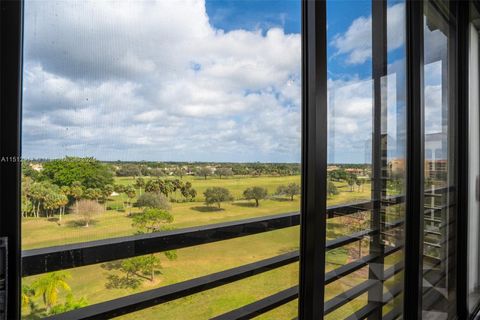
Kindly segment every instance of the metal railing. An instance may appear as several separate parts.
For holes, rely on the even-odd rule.
[[[122,259],[170,250],[184,248],[282,229],[299,225],[301,215],[297,212],[293,212],[243,220],[188,228],[177,230],[137,235],[23,251],[22,256],[22,275],[28,276]],[[274,257],[170,285],[87,306],[79,309],[48,317],[48,319],[106,319],[137,311],[227,284],[291,264],[299,261],[299,251],[292,251]],[[218,320],[237,319],[250,319],[298,298],[298,286],[294,286],[252,303],[213,318]],[[359,296],[368,292],[379,280],[367,280],[325,302],[324,309],[325,314],[332,312]],[[339,267],[327,273],[325,283],[329,284],[366,266],[378,259],[378,255],[370,254]],[[352,204],[331,207],[327,208],[327,217],[332,218],[372,210],[374,202],[366,201]],[[327,241],[326,250],[332,250],[360,240],[378,233],[380,230],[366,229]],[[371,310],[385,304],[397,295],[391,292],[384,295],[383,301],[369,302],[366,306],[355,313],[355,319],[366,318]],[[392,277],[403,269],[402,263],[391,267],[384,272],[383,281]],[[382,232],[403,226],[403,220],[386,222],[382,228]],[[403,203],[403,197],[391,197],[381,202],[383,207]],[[386,247],[382,253],[383,257],[389,256],[403,247]]]

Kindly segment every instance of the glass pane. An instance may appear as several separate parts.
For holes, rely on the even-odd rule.
[[[455,256],[455,197],[453,188],[455,184],[454,140],[455,134],[454,119],[454,98],[453,94],[455,87],[452,76],[455,72],[453,68],[454,20],[450,16],[448,3],[439,1],[434,4],[429,2],[425,4],[424,29],[424,76],[425,146],[425,197],[423,259],[423,303],[422,308],[425,317],[432,317],[436,319],[446,319],[455,318],[455,277],[456,273]]]
[[[480,141],[480,115],[479,92],[480,88],[479,79],[480,58],[479,45],[480,15],[474,5],[471,5],[469,32],[469,112],[469,193],[468,234],[468,249],[467,253],[468,259],[468,286],[467,290],[469,311],[473,312],[475,308],[480,302],[480,241],[479,237],[480,231],[480,199],[479,195],[480,171],[480,151],[478,141]]]
[[[374,2],[370,1],[327,1],[328,85],[328,206],[337,206],[329,212],[327,223],[327,241],[335,239],[344,243],[341,247],[331,250],[327,247],[326,270],[333,275],[339,267],[348,267],[360,259],[367,260],[367,266],[337,279],[326,286],[325,297],[326,305],[342,300],[346,303],[334,310],[327,309],[327,318],[344,318],[373,306],[376,318],[401,316],[403,277],[403,230],[404,208],[401,197],[404,193],[405,179],[405,32],[405,5],[403,1]],[[359,289],[362,294],[349,299],[349,294]],[[383,296],[389,297],[387,306],[382,307]]]
[[[300,208],[301,100],[301,13],[299,0],[230,0],[114,1],[26,0],[25,5],[23,128],[22,203],[22,248],[26,250],[76,244],[88,247],[90,241],[176,230],[288,213],[297,214]],[[23,283],[23,314],[25,318],[38,318],[207,275],[299,250],[299,227],[288,228],[151,255],[25,277]],[[144,311],[151,317],[177,319],[180,308],[196,308],[193,318],[203,319],[238,308],[298,284],[298,264],[293,262],[279,268],[221,287]],[[294,318],[296,302],[283,306]],[[55,294],[43,294],[47,285],[54,283]],[[134,319],[142,315],[123,316]]]

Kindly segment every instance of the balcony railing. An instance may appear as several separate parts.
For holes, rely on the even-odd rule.
[[[178,230],[130,236],[23,251],[22,256],[23,276],[30,276],[60,270],[79,267],[170,250],[184,248],[297,226],[300,222],[300,213],[294,212],[236,221],[188,228]],[[51,316],[47,319],[106,319],[137,311],[237,281],[299,261],[299,251],[292,251],[274,257],[170,285],[91,305],[61,314]],[[298,286],[294,286],[252,303],[213,318],[218,320],[237,319],[249,319],[278,307],[298,297]],[[403,269],[403,263],[398,263],[383,272],[383,279],[368,279],[324,303],[324,313],[328,314],[368,291],[380,281],[384,281],[392,277]],[[401,250],[402,246],[386,247],[381,254],[370,254],[341,266],[326,274],[326,285],[336,281],[370,264],[379,258],[383,258]],[[327,208],[327,217],[332,218],[372,210],[376,202],[368,201]],[[366,229],[327,241],[326,250],[329,251],[377,234],[380,230]],[[403,290],[399,287],[394,287],[384,294],[382,301],[370,302],[352,315],[352,319],[362,319],[390,301]],[[382,232],[403,226],[403,219],[382,224]],[[404,202],[403,197],[391,197],[381,202],[384,207]],[[385,318],[394,319],[399,310],[393,308]]]

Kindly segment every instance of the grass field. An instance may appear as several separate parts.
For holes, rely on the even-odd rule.
[[[107,275],[116,272],[106,270],[100,264],[68,270],[73,277],[69,282],[75,297],[86,297],[91,304],[170,284],[253,262],[297,249],[299,245],[299,227],[293,227],[271,232],[188,248],[177,250],[178,259],[170,262],[161,254],[162,266],[161,273],[154,282],[146,281],[137,289],[106,289]],[[253,186],[266,187],[271,195],[279,185],[301,181],[299,176],[284,177],[233,177],[220,179],[209,178],[205,180],[194,177],[183,177],[191,182],[198,193],[196,202],[182,203],[172,203],[173,227],[178,228],[236,220],[279,213],[298,211],[300,204],[299,196],[292,201],[285,199],[268,199],[261,202],[258,208],[253,206],[253,202],[242,200],[243,189]],[[263,274],[194,295],[126,316],[121,319],[206,319],[262,298],[279,291],[298,284],[298,264],[293,264]],[[60,223],[57,218],[25,218],[22,225],[22,248],[27,249],[130,235],[135,233],[127,208],[125,212],[109,210],[98,216],[90,227],[86,228],[80,225],[75,214],[67,214]],[[232,202],[222,204],[222,209],[210,208],[203,204],[203,191],[210,186],[220,186],[228,188],[236,199]],[[329,205],[370,199],[370,185],[366,184],[361,191],[356,190],[352,192],[346,184],[336,183],[340,193],[328,200]],[[326,297],[331,297],[344,291],[369,276],[365,268],[327,287]],[[359,245],[353,245],[327,253],[327,269],[331,270],[357,257],[352,253]],[[259,319],[290,319],[294,317],[297,307],[295,301],[262,315]],[[334,313],[330,317],[341,317],[350,313],[364,303],[364,299],[360,297]],[[331,221],[328,227],[328,237],[333,238],[338,234],[348,233],[347,226]],[[108,206],[121,205],[125,198],[123,194],[109,200]],[[134,178],[117,178],[116,183],[128,184],[134,183]],[[34,319],[41,313],[33,314],[24,308],[25,318]],[[27,285],[39,276],[23,278]],[[38,306],[42,306],[40,299],[36,299]]]

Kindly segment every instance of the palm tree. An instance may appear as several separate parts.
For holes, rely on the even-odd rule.
[[[71,287],[67,284],[66,280],[71,278],[70,274],[66,272],[61,271],[59,272],[53,272],[44,276],[32,283],[31,287],[34,291],[36,297],[42,296],[43,301],[46,307],[47,313],[49,313],[52,307],[57,304],[59,291],[62,290],[69,292],[71,291]]]
[[[34,294],[34,292],[32,288],[24,284],[23,286],[22,284],[21,302],[22,308],[25,308],[30,305],[31,306],[32,306],[32,302],[31,298]]]

